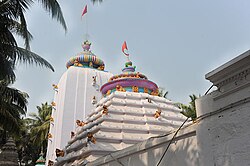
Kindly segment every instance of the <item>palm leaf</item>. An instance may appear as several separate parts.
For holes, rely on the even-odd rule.
[[[67,30],[67,28],[66,23],[64,19],[63,14],[60,7],[59,2],[58,4],[57,0],[37,0],[42,3],[42,4],[45,9],[46,10],[50,13],[51,13],[52,18],[57,20],[58,21],[60,22],[63,27],[66,32]]]

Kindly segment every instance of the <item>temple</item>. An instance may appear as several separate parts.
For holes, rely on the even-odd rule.
[[[53,84],[53,88],[55,93],[54,101],[51,103],[53,107],[53,111],[50,120],[50,128],[48,138],[47,162],[50,160],[54,162],[56,158],[55,149],[63,149],[67,145],[67,141],[71,139],[74,134],[75,130],[78,126],[81,126],[92,109],[96,108],[97,101],[101,99],[102,95],[100,91],[101,86],[108,81],[112,74],[106,71],[104,62],[99,58],[90,50],[91,44],[89,41],[85,41],[82,45],[83,51],[79,53],[75,56],[71,58],[66,64],[67,70],[62,76],[58,84]]]
[[[54,112],[53,117],[58,120],[52,126],[50,132],[53,133],[53,128],[57,125],[64,125],[70,128],[72,132],[71,137],[68,141],[65,147],[59,146],[55,142],[53,146],[49,146],[50,156],[48,165],[83,165],[113,152],[121,150],[135,144],[159,135],[170,133],[180,126],[186,118],[180,113],[181,110],[176,107],[174,102],[159,96],[158,85],[149,79],[143,74],[135,71],[135,67],[128,58],[121,74],[112,76],[109,72],[102,75],[105,79],[97,84],[106,83],[93,90],[85,90],[86,95],[78,96],[75,86],[79,84],[71,84],[70,87],[75,90],[70,94],[65,92],[64,85],[61,78],[55,98],[56,103],[65,103],[55,106],[59,106]],[[80,71],[83,71],[90,68],[84,68],[70,67],[82,60],[81,58],[73,58],[67,64],[68,68]],[[65,123],[61,114],[65,114],[66,110],[64,105],[69,102],[80,107],[72,107],[66,117],[69,123]],[[82,86],[89,82],[93,83],[93,79],[90,75],[81,81]],[[96,102],[89,105],[92,96],[95,96]],[[64,93],[64,100],[60,100],[59,93]],[[64,130],[63,133],[58,132],[57,138],[61,135],[69,132]],[[76,77],[77,73],[73,73],[70,77]],[[87,102],[83,102],[86,96],[88,96]],[[76,121],[86,116],[83,121]],[[82,108],[78,111],[73,109]],[[80,67],[86,65],[81,63]],[[91,89],[94,85],[89,85]],[[100,74],[104,71],[98,71]],[[61,108],[63,105],[65,111]],[[96,70],[91,72],[97,73]],[[86,112],[90,113],[87,116]],[[57,119],[57,116],[62,117]],[[83,100],[76,100],[81,98]]]

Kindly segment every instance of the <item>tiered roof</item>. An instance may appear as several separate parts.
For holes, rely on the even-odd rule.
[[[132,62],[128,59],[122,74],[116,75],[110,78],[108,82],[102,86],[100,90],[104,97],[96,104],[96,108],[89,114],[84,122],[78,122],[78,126],[74,134],[66,147],[62,150],[58,149],[57,161],[54,165],[80,165],[94,160],[100,157],[125,148],[155,136],[163,134],[167,134],[179,127],[186,118],[180,113],[181,110],[175,106],[175,103],[163,97],[159,97],[158,86],[152,81],[148,80],[146,76],[138,72],[135,72],[135,66],[132,66]]]

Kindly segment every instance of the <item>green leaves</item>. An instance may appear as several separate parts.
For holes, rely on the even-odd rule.
[[[195,121],[197,117],[196,112],[195,101],[198,97],[197,96],[193,94],[194,95],[189,95],[189,96],[191,100],[189,103],[189,105],[187,105],[180,103],[177,104],[178,108],[180,108],[182,111],[181,112],[183,115],[192,119],[192,121]]]
[[[21,116],[24,115],[25,115],[27,109],[26,105],[28,96],[27,93],[22,92],[14,88],[12,88],[8,87],[8,83],[1,81],[0,84],[0,126],[4,128],[2,129],[15,133],[17,133],[19,129],[19,121],[21,120]]]
[[[38,0],[38,2],[41,2],[45,10],[49,12],[50,13],[51,13],[52,18],[57,20],[63,27],[66,32],[67,30],[67,28],[66,23],[64,19],[63,14],[60,7],[59,2],[58,4],[57,0]]]
[[[42,146],[46,144],[47,146],[47,135],[49,131],[50,123],[50,119],[52,112],[52,106],[50,105],[46,102],[45,104],[42,104],[42,106],[37,106],[38,114],[34,113],[30,114],[30,118],[27,118],[30,120],[31,132],[32,137],[31,138],[33,142],[34,143],[38,145]],[[44,148],[46,148],[45,146]]]

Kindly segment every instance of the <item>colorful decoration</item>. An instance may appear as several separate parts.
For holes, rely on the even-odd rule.
[[[90,51],[91,43],[87,40],[82,43],[82,47],[84,51]]]
[[[118,91],[125,92],[126,91],[122,86],[118,85],[116,85],[116,90]]]
[[[98,70],[102,70],[102,72],[105,68],[105,65],[102,65],[97,68]]]
[[[53,166],[54,164],[54,162],[50,160],[48,162],[48,166]]]
[[[107,83],[102,86],[100,90],[102,92],[103,96],[106,96],[116,91],[127,92],[146,93],[154,95],[158,95],[158,86],[153,82],[148,80],[146,76],[138,72],[135,72],[135,65],[133,68],[133,64],[128,58],[126,64],[125,62],[125,67],[126,68],[122,69],[122,74],[112,76]],[[122,47],[122,50],[127,57],[130,55],[124,51],[128,49],[125,41]]]
[[[157,90],[158,88],[158,86],[154,83],[151,81],[143,79],[131,78],[121,78],[107,83],[102,86],[100,90],[102,93],[108,95],[106,94],[110,89],[110,92],[113,92],[120,89],[119,87],[120,86],[126,90],[126,91],[130,91],[133,92],[132,88],[133,86],[137,86],[138,88],[138,92],[144,93],[144,88],[147,88],[148,90],[148,94],[149,94],[153,91]],[[118,89],[117,86],[119,84]]]
[[[52,107],[56,106],[56,103],[55,102],[51,102],[51,106],[54,106]]]
[[[54,118],[52,117],[50,117],[50,122],[54,122]]]
[[[74,66],[77,66],[82,67],[83,65],[81,63],[80,64],[78,60],[75,60],[74,62]]]
[[[52,134],[50,133],[48,133],[48,139],[52,138]]]
[[[76,120],[77,127],[78,126],[80,126],[81,127],[85,125],[86,123],[82,121],[78,120]]]
[[[75,66],[84,67],[84,66],[96,68],[98,69],[99,68],[101,69],[102,67],[104,71],[104,62],[100,59],[95,56],[95,55],[90,52],[88,54],[83,52],[83,53],[75,57],[70,58],[70,60],[66,63],[66,67],[69,68],[71,66]],[[91,55],[88,55],[89,54]]]
[[[137,78],[146,79],[148,78],[144,75],[138,72],[127,72],[117,75],[114,76],[110,78],[108,82],[112,82],[111,81],[123,78]]]
[[[56,148],[55,154],[56,152],[56,157],[64,157],[65,152],[63,150],[57,149]]]
[[[161,113],[162,112],[160,108],[157,108],[159,109],[155,112],[154,117],[156,118],[160,117]]]
[[[108,113],[108,109],[106,105],[103,105],[103,110],[102,114],[103,114],[107,115]]]
[[[106,95],[110,95],[111,94],[111,90],[108,90],[106,94]]]
[[[89,132],[87,134],[87,142],[91,142],[95,144],[96,143],[96,139],[93,135],[93,133]]]
[[[153,91],[152,90],[151,95],[158,96],[159,94],[159,93],[158,89],[157,89]]]
[[[57,90],[58,89],[58,85],[54,84],[52,84],[54,90]]]
[[[132,66],[132,61],[128,61],[125,63],[125,67],[129,67]]]
[[[133,93],[134,92],[138,92],[138,87],[136,86],[132,86]]]

